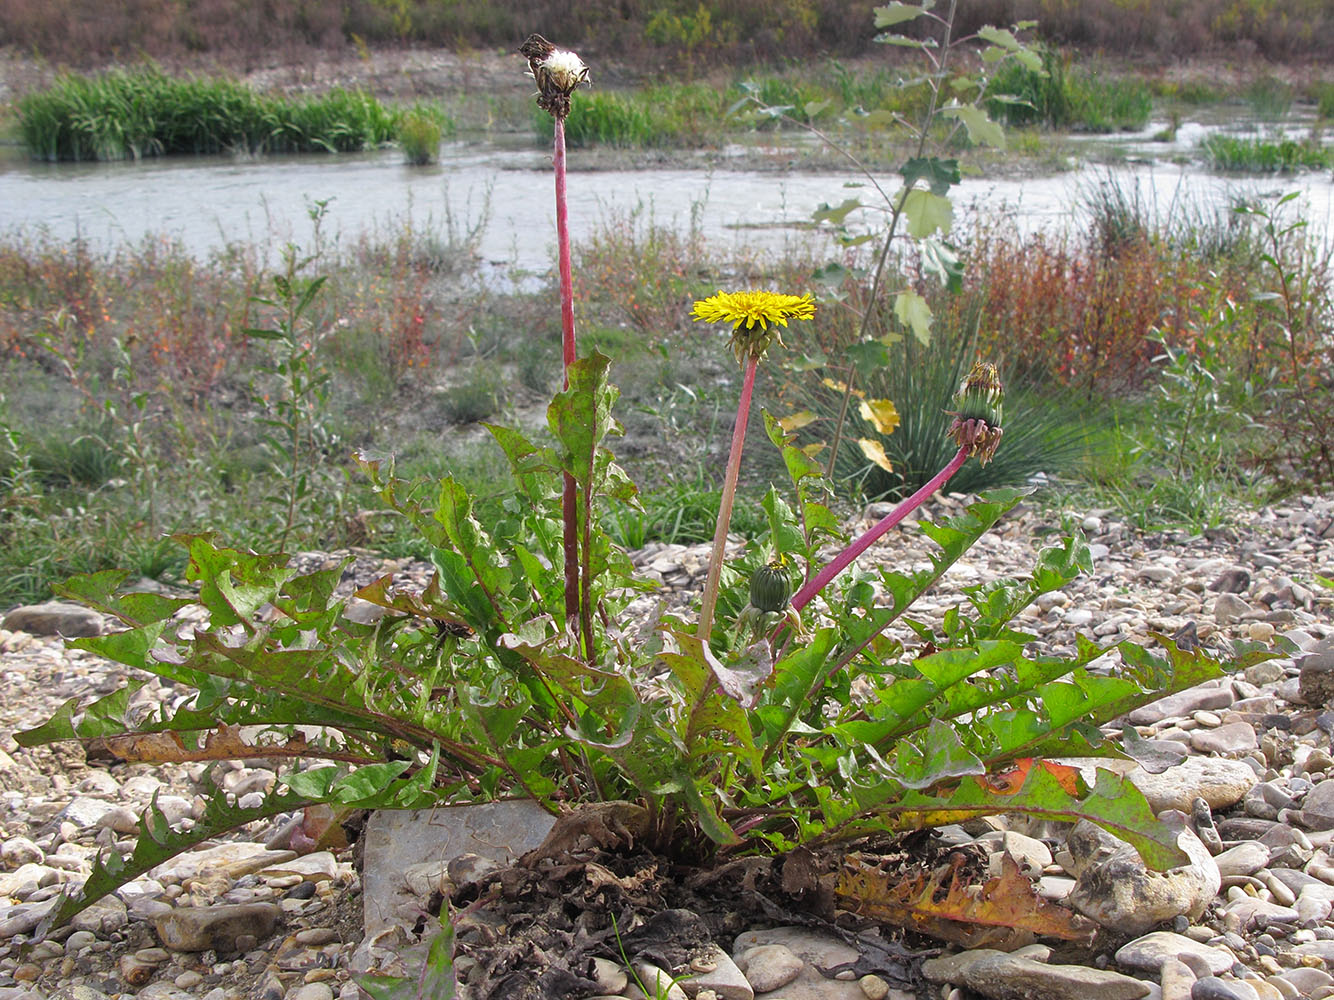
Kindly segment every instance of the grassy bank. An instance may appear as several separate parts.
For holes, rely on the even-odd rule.
[[[0,408],[0,606],[40,597],[69,573],[121,564],[147,576],[171,578],[181,567],[165,533],[225,524],[233,542],[262,547],[289,529],[288,548],[360,545],[393,555],[415,554],[393,518],[384,515],[349,459],[355,449],[396,453],[402,473],[459,475],[500,509],[510,486],[476,421],[505,415],[535,427],[560,369],[552,290],[506,296],[489,291],[451,262],[469,259],[469,233],[430,234],[405,223],[400,230],[333,251],[316,243],[294,276],[326,279],[288,339],[256,336],[284,319],[272,275],[242,249],[198,261],[160,240],[104,254],[35,237],[9,236],[0,245],[0,345],[5,389]],[[1104,188],[1088,195],[1081,234],[1026,236],[998,227],[966,235],[971,266],[957,295],[924,288],[938,321],[930,348],[906,338],[893,348],[884,384],[866,387],[895,401],[903,426],[882,440],[898,474],[888,477],[849,444],[839,456],[836,480],[846,504],[909,488],[925,442],[917,436],[948,403],[960,368],[977,355],[1009,359],[1006,440],[992,471],[1011,481],[1045,480],[1049,502],[1076,492],[1083,503],[1120,508],[1142,525],[1200,529],[1221,523],[1228,506],[1334,478],[1329,462],[1333,404],[1321,387],[1331,370],[1327,258],[1291,224],[1296,205],[1259,206],[1244,214],[1182,210],[1162,226],[1149,219],[1132,191]],[[727,282],[813,290],[823,302],[820,321],[786,351],[769,376],[785,406],[813,413],[812,441],[827,435],[838,393],[807,393],[811,357],[836,358],[855,333],[868,288],[854,258],[761,260],[720,254],[700,239],[631,218],[613,221],[575,252],[582,342],[616,356],[625,434],[616,451],[645,489],[642,512],[621,515],[615,528],[624,543],[701,540],[710,529],[720,442],[737,389],[721,349],[688,323],[689,302]],[[306,491],[296,523],[283,524],[294,462]],[[287,376],[296,357],[321,391],[294,394]],[[759,525],[758,492],[744,492],[737,528]],[[291,418],[299,425],[287,445],[275,441],[268,422]]]
[[[434,128],[435,144],[451,122],[440,108],[424,104],[407,111],[388,107],[364,91],[336,89],[322,96],[298,100],[262,95],[236,81],[223,78],[174,78],[152,65],[91,76],[65,75],[50,88],[21,97],[16,106],[19,136],[32,157],[52,161],[117,160],[169,154],[343,152],[373,148],[398,140],[406,124],[409,144],[420,150],[427,144],[418,139],[422,124]]]

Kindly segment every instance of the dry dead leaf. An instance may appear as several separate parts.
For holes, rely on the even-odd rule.
[[[1073,796],[1080,795],[1080,773],[1078,768],[1048,760],[1029,758],[1020,758],[1012,769],[1001,773],[979,777],[978,780],[990,790],[999,794],[1015,794],[1022,788],[1034,766],[1045,770],[1058,781],[1064,791]]]
[[[1038,895],[1034,883],[1025,876],[1010,855],[1003,856],[1002,873],[979,884],[964,869],[965,855],[956,853],[948,864],[904,879],[863,861],[854,855],[847,858],[834,887],[839,908],[969,947],[998,946],[1005,941],[1016,947],[1027,934],[1071,940],[1090,940],[1096,927],[1092,921]]]

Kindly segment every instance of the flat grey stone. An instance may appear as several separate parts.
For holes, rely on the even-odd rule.
[[[1272,922],[1295,923],[1300,919],[1298,912],[1293,908],[1257,898],[1247,897],[1228,903],[1225,908],[1227,912],[1237,917],[1243,929],[1255,926],[1263,928]]]
[[[1268,863],[1271,853],[1269,848],[1257,841],[1248,840],[1237,844],[1218,855],[1214,859],[1222,877],[1241,875],[1251,875],[1263,869]]]
[[[784,944],[767,944],[746,949],[736,960],[737,967],[742,971],[754,992],[769,992],[787,985],[798,977],[805,963]]]
[[[1259,1000],[1259,994],[1245,981],[1233,979],[1225,979],[1215,976],[1209,976],[1197,980],[1191,991],[1191,1000]]]
[[[74,603],[54,601],[18,607],[7,613],[0,627],[12,631],[23,631],[33,635],[75,637],[101,636],[103,629],[102,615],[92,610]]]
[[[1326,650],[1312,653],[1299,659],[1297,665],[1299,670],[1298,689],[1301,700],[1307,704],[1316,707],[1324,706],[1334,702],[1334,651]]]
[[[530,799],[420,810],[381,810],[373,813],[364,830],[363,892],[365,937],[368,941],[389,928],[401,924],[412,925],[422,905],[403,878],[406,870],[429,863],[438,864],[443,875],[450,860],[466,852],[506,864],[542,843],[556,819]]]
[[[1334,976],[1323,970],[1312,968],[1297,968],[1286,970],[1271,978],[1281,979],[1295,987],[1301,995],[1306,996],[1313,994],[1319,988],[1334,985]]]
[[[262,844],[251,842],[235,842],[184,853],[152,869],[149,876],[165,884],[180,883],[203,874],[222,873],[235,880],[257,872],[271,865],[293,859],[297,856],[295,851],[266,849]]]
[[[691,963],[690,977],[681,984],[686,992],[692,996],[705,989],[711,989],[720,1000],[754,1000],[755,991],[745,975],[728,954],[715,944],[711,944],[704,953]]]
[[[1199,753],[1213,753],[1225,756],[1243,754],[1255,749],[1258,745],[1254,728],[1246,722],[1234,722],[1211,729],[1198,729],[1190,732],[1191,747]]]
[[[943,980],[964,987],[992,1000],[1087,1000],[1093,997],[1103,1000],[1141,1000],[1152,992],[1149,984],[1117,972],[1070,965],[1052,965],[1013,955],[991,952],[978,960],[962,965],[954,978]]]
[[[1161,1000],[1190,1000],[1191,989],[1197,977],[1192,969],[1186,964],[1178,959],[1170,959],[1163,964],[1160,973],[1159,983],[1161,994]]]
[[[129,919],[126,905],[116,895],[112,894],[103,897],[86,909],[75,915],[69,922],[74,929],[91,931],[101,937],[105,937],[125,926]]]
[[[1166,697],[1131,711],[1126,718],[1134,725],[1150,725],[1169,718],[1187,717],[1197,710],[1210,710],[1230,707],[1235,698],[1230,686],[1221,686],[1212,680]]]
[[[58,815],[59,819],[70,822],[82,830],[96,829],[103,817],[117,808],[114,804],[99,798],[81,796],[70,801]]]
[[[1334,829],[1334,780],[1327,779],[1320,782],[1308,792],[1302,803],[1302,822],[1309,828],[1319,830]]]
[[[769,944],[783,944],[804,963],[796,979],[771,995],[776,999],[791,1000],[867,1000],[856,981],[844,981],[826,978],[818,971],[857,960],[860,953],[836,937],[813,930],[799,927],[778,927],[762,930],[748,931],[738,936],[733,943],[732,953],[735,958],[751,947]]]
[[[1187,954],[1195,956],[1214,974],[1225,972],[1230,969],[1236,960],[1233,954],[1223,949],[1205,945],[1179,934],[1165,931],[1155,931],[1129,942],[1115,953],[1115,961],[1123,968],[1138,970],[1159,974],[1164,964],[1171,959],[1178,959]]]

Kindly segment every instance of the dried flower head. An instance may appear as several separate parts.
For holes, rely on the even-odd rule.
[[[528,59],[530,73],[536,81],[539,91],[537,99],[538,106],[560,120],[566,117],[570,110],[570,96],[577,87],[588,80],[589,70],[577,54],[571,51],[559,48],[539,34],[531,34],[517,51]]]
[[[786,327],[788,318],[807,320],[813,318],[815,308],[811,295],[795,296],[760,290],[726,293],[721,291],[705,299],[696,301],[692,313],[692,319],[713,323],[728,322],[733,324],[731,345],[739,363],[744,364],[747,358],[760,359],[774,339],[782,343],[778,330],[769,328],[770,323]]]
[[[960,448],[965,448],[984,465],[992,459],[1002,437],[1003,387],[996,366],[990,363],[977,362],[972,368],[955,397],[954,419],[948,432]]]

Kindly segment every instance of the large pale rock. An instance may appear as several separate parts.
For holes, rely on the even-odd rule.
[[[1245,762],[1212,757],[1190,757],[1158,774],[1152,774],[1142,769],[1135,769],[1129,773],[1130,780],[1144,794],[1155,814],[1169,809],[1190,813],[1195,797],[1203,798],[1214,812],[1237,804],[1260,779],[1254,770]]]
[[[1067,904],[1106,927],[1122,934],[1143,935],[1160,924],[1181,915],[1197,918],[1219,891],[1221,880],[1217,866],[1207,849],[1195,834],[1184,826],[1184,817],[1175,817],[1181,828],[1177,842],[1190,859],[1189,864],[1162,872],[1149,870],[1132,847],[1125,843],[1108,854],[1102,851],[1099,837],[1099,854],[1083,864],[1074,889],[1067,898]],[[1092,826],[1085,821],[1077,825],[1070,838],[1070,851],[1075,854],[1081,842],[1079,835],[1081,827]]]
[[[47,602],[39,604],[16,607],[6,615],[1,627],[10,631],[23,631],[33,635],[75,637],[97,636],[102,634],[103,622],[100,614],[83,606],[66,602]]]

